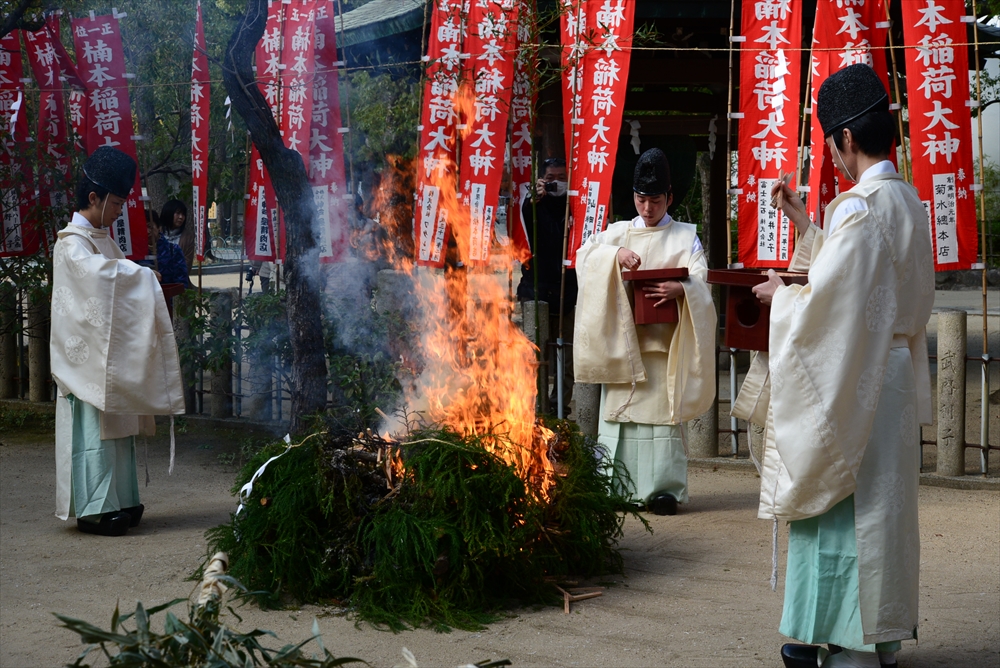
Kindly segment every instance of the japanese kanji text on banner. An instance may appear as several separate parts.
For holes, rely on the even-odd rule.
[[[100,16],[93,18],[77,18],[71,22],[80,75],[87,87],[87,152],[92,152],[101,146],[112,146],[137,159],[133,129],[133,122],[126,76],[124,55],[118,21],[114,16]],[[141,259],[147,255],[147,230],[140,201],[141,193],[140,175],[137,169],[135,184],[120,217],[111,225],[111,233],[122,252],[130,259]]]
[[[193,220],[195,225],[195,252],[199,262],[204,261],[207,220],[207,203],[208,187],[207,152],[209,137],[209,120],[210,82],[201,7],[200,1],[197,6],[195,41],[192,63],[191,117],[192,177]]]
[[[966,45],[965,6],[963,0],[912,0],[902,3],[903,32],[906,44],[917,46],[907,49],[907,94],[909,110],[913,181],[928,211],[935,254],[935,270],[967,269],[977,260],[977,230],[973,183],[972,141],[968,110],[969,97],[968,50]]]
[[[742,34],[744,38],[740,58],[740,114],[738,182],[735,190],[738,200],[739,261],[748,267],[786,267],[790,261],[793,242],[791,223],[785,220],[783,214],[770,206],[770,190],[781,173],[794,175],[797,164],[799,102],[800,90],[801,0],[757,0],[744,2],[742,12]]]

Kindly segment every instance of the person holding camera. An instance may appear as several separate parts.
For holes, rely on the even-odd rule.
[[[577,297],[577,285],[576,270],[567,268],[565,274],[565,291],[560,305],[560,300],[563,266],[568,182],[566,162],[560,158],[548,158],[542,164],[542,176],[536,181],[534,197],[523,199],[522,216],[533,257],[520,268],[522,277],[517,289],[518,301],[542,301],[549,304],[549,342],[555,342],[559,337],[559,312],[563,313],[562,341],[572,341],[574,314]],[[566,347],[564,356],[563,393],[564,416],[568,416],[574,381],[573,372],[572,347]],[[546,354],[553,386],[549,401],[553,407],[557,404],[555,377],[556,371],[556,351],[551,346]],[[537,270],[538,292],[535,292],[535,274]]]

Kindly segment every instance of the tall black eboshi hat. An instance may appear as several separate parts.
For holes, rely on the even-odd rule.
[[[133,187],[136,175],[137,165],[134,159],[125,153],[115,148],[107,146],[101,146],[86,161],[83,166],[83,173],[93,183],[106,189],[112,194],[123,198],[127,198]]]
[[[633,189],[636,194],[647,196],[653,196],[669,192],[671,188],[670,169],[666,156],[660,148],[652,148],[643,153],[640,157],[635,167]]]
[[[851,122],[872,111],[887,111],[889,107],[889,97],[880,79],[872,68],[864,64],[854,64],[829,76],[822,84],[817,96],[817,115],[825,137],[828,137]]]

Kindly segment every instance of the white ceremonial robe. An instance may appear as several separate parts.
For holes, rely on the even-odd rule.
[[[917,497],[919,478],[919,425],[931,423],[929,371],[925,330],[934,301],[934,275],[927,215],[915,190],[894,173],[881,173],[865,179],[827,206],[827,222],[845,201],[862,197],[865,206],[854,206],[831,236],[814,225],[798,240],[790,269],[810,272],[807,286],[788,285],[776,291],[771,309],[769,353],[756,356],[732,413],[766,427],[759,518],[791,521],[819,516],[854,493],[860,607],[865,644],[913,638],[916,626],[919,560]]]
[[[656,227],[635,227],[635,220],[617,222],[601,233],[590,237],[577,253],[578,301],[573,345],[575,381],[602,384],[600,439],[614,459],[624,436],[621,425],[629,423],[652,426],[628,436],[627,468],[635,486],[635,496],[643,501],[656,492],[670,492],[682,502],[686,501],[686,459],[679,425],[706,412],[715,398],[715,353],[717,317],[711,291],[706,282],[707,264],[694,225],[671,220]],[[678,300],[679,323],[634,325],[630,300],[634,298],[622,278],[616,252],[624,246],[641,256],[641,270],[687,267],[690,277],[682,282],[685,295]]]
[[[126,259],[106,230],[72,224],[59,232],[53,255],[53,280],[50,349],[52,375],[58,389],[56,431],[57,517],[65,520],[69,517],[72,480],[72,413],[65,397],[70,394],[100,411],[100,439],[110,441],[149,432],[153,415],[184,414],[185,408],[176,343],[162,291],[152,271]]]

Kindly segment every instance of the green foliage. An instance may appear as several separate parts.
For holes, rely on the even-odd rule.
[[[399,370],[399,364],[393,361],[382,351],[371,354],[366,353],[354,354],[334,354],[329,357],[330,372],[329,381],[335,397],[342,399],[339,403],[353,407],[358,412],[360,419],[365,425],[374,426],[380,419],[376,411],[376,407],[390,410],[395,406],[402,389],[397,377]]]
[[[353,663],[367,663],[359,659],[333,656],[323,645],[315,620],[312,637],[296,645],[287,644],[279,649],[271,649],[261,643],[266,636],[277,637],[272,632],[258,629],[244,633],[230,628],[219,620],[220,606],[214,599],[203,606],[189,604],[188,621],[183,621],[168,610],[187,599],[177,599],[147,610],[138,602],[134,612],[120,616],[117,605],[114,611],[109,631],[84,621],[56,614],[62,626],[78,634],[88,646],[69,667],[82,668],[91,666],[86,660],[90,654],[99,651],[111,666],[126,668],[182,667],[191,668],[242,668],[252,666],[267,666],[275,668],[331,668]],[[151,624],[151,616],[166,610],[162,633],[155,631]],[[302,648],[314,639],[318,644],[322,657],[308,656]],[[232,584],[241,586],[230,578],[222,578]],[[131,629],[125,623],[132,619]],[[241,621],[231,607],[230,612]]]
[[[345,411],[327,419],[326,428],[271,463],[257,480],[241,514],[207,533],[211,549],[229,553],[232,574],[258,591],[257,598],[263,605],[276,605],[290,597],[305,602],[337,600],[349,606],[358,619],[395,630],[411,626],[479,628],[514,604],[554,602],[553,579],[622,572],[622,557],[616,548],[628,507],[627,474],[619,468],[609,477],[605,456],[568,421],[552,422],[557,438],[550,451],[558,471],[548,500],[528,488],[515,469],[492,452],[499,436],[465,437],[443,430],[416,430],[399,448],[403,474],[388,485],[384,459],[378,459],[378,439],[358,437],[358,416]],[[283,443],[263,449],[240,473],[234,491],[247,482],[267,459],[284,451]]]
[[[177,343],[180,362],[183,368],[203,369],[214,372],[224,370],[231,361],[231,352],[236,342],[231,325],[228,321],[215,319],[210,316],[210,310],[214,301],[219,298],[219,293],[189,291],[183,293],[183,299],[175,298],[175,318],[184,320],[189,328],[189,335],[178,339]]]
[[[270,291],[251,294],[243,299],[239,313],[234,316],[243,322],[249,333],[242,341],[247,360],[252,363],[277,357],[285,367],[291,363],[292,355],[287,315],[285,290],[276,292]]]
[[[372,76],[370,72],[362,70],[349,74],[349,95],[352,129],[350,143],[354,165],[370,164],[375,171],[380,171],[387,165],[386,160],[387,155],[397,155],[408,159],[415,157],[417,140],[416,128],[419,123],[419,87],[407,77],[394,78],[388,74]]]
[[[0,433],[9,433],[15,430],[29,429],[35,431],[51,431],[54,427],[55,419],[53,414],[4,406],[0,406]]]

